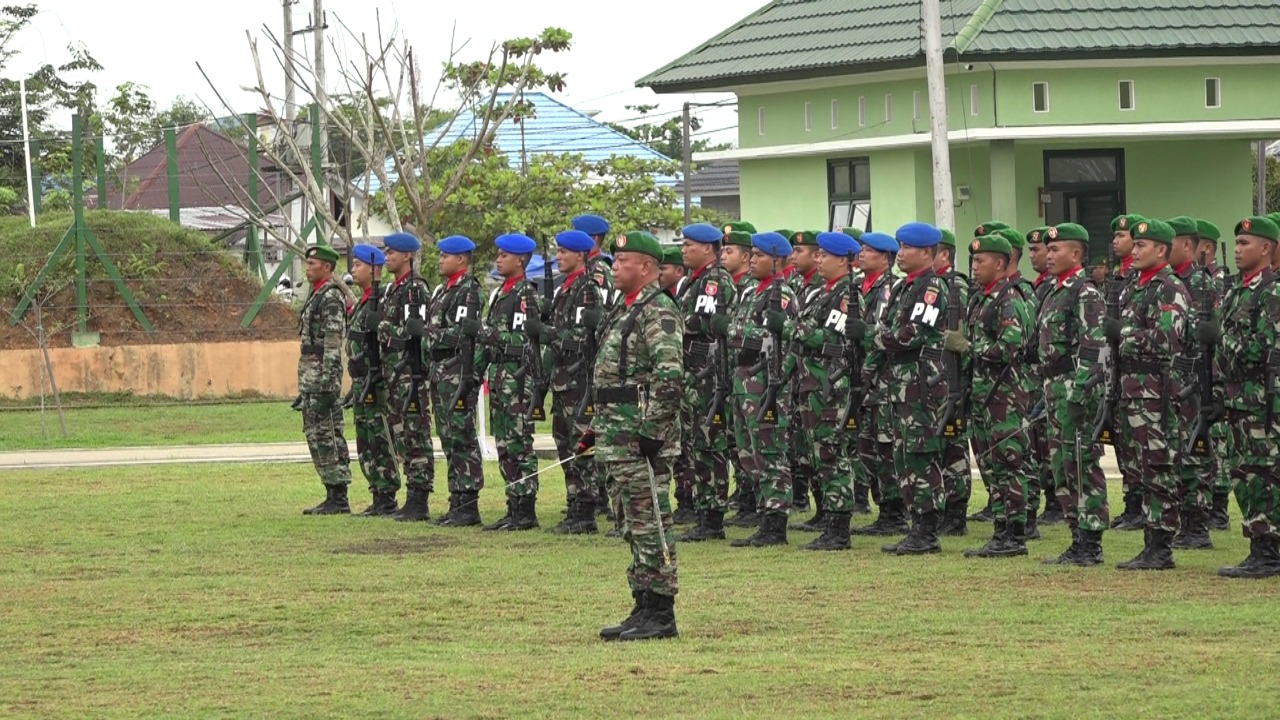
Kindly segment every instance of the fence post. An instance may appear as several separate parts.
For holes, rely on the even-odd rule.
[[[245,113],[244,120],[249,129],[248,138],[248,150],[249,173],[247,185],[249,208],[249,212],[253,221],[261,217],[261,209],[258,202],[259,160],[256,113]],[[245,260],[251,272],[260,279],[266,280],[265,266],[259,236],[259,230],[255,222],[251,221],[247,229],[245,252]]]
[[[180,200],[177,156],[176,129],[168,126],[164,131],[168,185],[169,217],[174,224],[180,224]]]

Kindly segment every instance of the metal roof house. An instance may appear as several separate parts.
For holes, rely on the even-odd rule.
[[[697,170],[690,174],[688,183],[691,197],[699,206],[736,219],[741,217],[740,182],[739,161],[731,160],[716,160],[700,164]],[[683,192],[683,181],[675,186],[676,192]]]
[[[1188,213],[1229,228],[1251,211],[1251,142],[1280,137],[1280,0],[942,0],[948,122],[957,224],[962,233],[994,217],[1023,229],[1072,220],[1088,227],[1096,245],[1091,254],[1105,254],[1111,218],[1128,210],[1159,218]],[[737,148],[694,155],[697,161],[736,160],[740,163],[742,215],[759,226],[826,227],[857,225],[891,231],[908,220],[933,220],[932,170],[920,3],[916,0],[774,0],[682,56],[637,81],[657,92],[726,91],[736,93],[740,120]]]

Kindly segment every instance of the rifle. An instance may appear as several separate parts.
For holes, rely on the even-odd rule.
[[[545,326],[550,323],[554,292],[552,285],[552,277],[551,260],[549,256],[549,246],[545,234],[542,237],[543,277],[542,288],[544,302],[540,311],[540,316]],[[550,375],[545,372],[539,372],[534,386],[531,417],[535,421],[542,421],[546,419],[544,406],[550,383]],[[540,341],[536,338],[530,338],[530,343],[534,350],[533,355],[535,363],[540,371],[543,367]]]
[[[942,417],[934,430],[934,435],[951,439],[958,437],[963,432],[964,424],[962,413],[963,390],[962,361],[958,354],[944,349],[942,356],[943,364],[943,373],[949,384],[946,403]],[[954,273],[949,280],[948,297],[947,330],[954,331],[960,329],[960,278]],[[941,377],[929,380],[929,385],[935,385]]]
[[[367,406],[376,404],[376,395],[374,391],[375,379],[381,368],[380,348],[377,333],[377,318],[379,314],[381,301],[380,284],[381,267],[371,268],[372,282],[370,297],[370,306],[363,331],[363,350],[355,360],[363,360],[367,363],[364,382],[360,391],[361,403]]]
[[[1119,341],[1108,340],[1107,345],[1099,355],[1098,365],[1101,372],[1086,382],[1086,388],[1096,385],[1098,381],[1105,379],[1106,385],[1105,398],[1099,409],[1092,435],[1092,441],[1107,444],[1113,444],[1113,420],[1120,396],[1119,349]],[[1106,286],[1105,311],[1106,316],[1116,320],[1120,319],[1120,295],[1123,290],[1118,268],[1115,272],[1108,276]],[[1109,264],[1115,269],[1117,260],[1113,247],[1109,251]]]
[[[707,366],[716,374],[716,386],[708,410],[706,421],[707,426],[721,426],[725,424],[724,419],[725,404],[731,391],[730,378],[730,363],[728,343],[722,338],[715,338],[715,360]],[[727,313],[727,298],[721,297],[715,301],[714,316],[721,316]],[[720,247],[714,254],[714,276],[720,278],[722,269]],[[730,292],[730,288],[726,286],[719,290],[724,293]],[[699,383],[704,379],[699,377]]]
[[[857,412],[861,405],[866,392],[862,380],[862,341],[850,339],[846,333],[844,336],[845,366],[832,377],[833,383],[840,379],[841,373],[849,377],[849,398],[838,425],[851,432],[858,430]],[[853,276],[853,254],[847,256],[847,279],[846,307],[849,311],[858,306],[858,293]],[[847,312],[845,322],[847,330],[848,318]]]
[[[459,412],[468,410],[468,401],[473,383],[474,371],[475,338],[463,332],[460,339],[460,377],[459,384],[451,403],[454,410]],[[472,307],[479,307],[478,284],[472,280],[463,304],[468,310]],[[457,315],[455,310],[455,325],[457,320]]]
[[[782,342],[781,333],[770,333],[762,344],[762,352],[765,356],[762,360],[765,366],[767,381],[765,392],[756,419],[757,423],[776,422],[778,413],[778,397],[784,381],[783,373]],[[775,252],[771,252],[774,274],[767,307],[780,312],[782,308],[782,285],[785,280],[779,276],[777,267],[778,257]]]
[[[422,343],[421,334],[415,335],[410,334],[410,339],[406,344],[406,356],[397,372],[407,364],[410,374],[410,392],[402,407],[402,415],[415,415],[420,412],[419,401],[421,386],[425,373],[422,361]],[[408,323],[409,318],[421,318],[423,300],[415,269],[411,258],[408,295],[404,321]]]
[[[570,373],[578,377],[578,385],[581,395],[579,402],[575,410],[575,418],[589,422],[594,415],[594,405],[592,401],[594,378],[594,364],[598,350],[597,343],[596,326],[592,326],[584,339],[581,356],[575,365],[570,368]]]
[[[1196,383],[1188,386],[1187,393],[1195,397],[1196,411],[1196,423],[1184,452],[1199,457],[1207,457],[1210,452],[1210,443],[1209,424],[1201,411],[1207,401],[1211,401],[1213,377],[1212,364],[1214,346],[1210,344],[1201,344],[1198,355],[1195,359]],[[1198,323],[1211,322],[1213,313],[1212,300],[1207,287],[1202,286],[1194,292],[1193,299],[1195,306]]]

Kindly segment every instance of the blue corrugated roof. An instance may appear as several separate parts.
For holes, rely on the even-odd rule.
[[[508,159],[510,163],[519,165],[522,150],[529,157],[546,154],[580,154],[589,162],[601,162],[615,155],[670,162],[671,159],[647,145],[607,126],[542,92],[524,93],[523,99],[534,105],[534,115],[517,124],[509,120],[499,125],[494,135],[494,144]],[[451,144],[459,139],[474,137],[481,131],[475,114],[467,110],[461,112],[441,140],[441,145]],[[679,178],[658,175],[655,179],[660,185],[674,185]],[[393,161],[387,159],[386,166],[388,178],[394,182],[397,178]],[[377,177],[369,178],[369,194],[377,193],[381,186]],[[352,181],[357,188],[364,189],[365,177]],[[509,101],[512,95],[498,94],[498,103]]]

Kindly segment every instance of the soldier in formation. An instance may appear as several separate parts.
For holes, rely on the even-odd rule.
[[[398,509],[396,498],[401,483],[389,421],[386,386],[382,374],[376,319],[380,310],[383,292],[380,281],[385,260],[384,251],[367,244],[358,244],[353,249],[352,276],[362,294],[348,311],[347,338],[348,371],[354,390],[352,401],[359,463],[368,483],[373,503],[358,515],[369,517],[393,515]]]
[[[343,435],[344,417],[340,399],[342,392],[342,353],[344,341],[346,309],[342,291],[332,278],[339,256],[330,247],[314,246],[306,251],[306,275],[312,289],[300,312],[299,327],[301,346],[298,367],[298,383],[302,401],[303,428],[312,460],[326,491],[325,501],[303,512],[310,515],[344,514],[350,512],[347,490],[351,481],[348,444]]]

